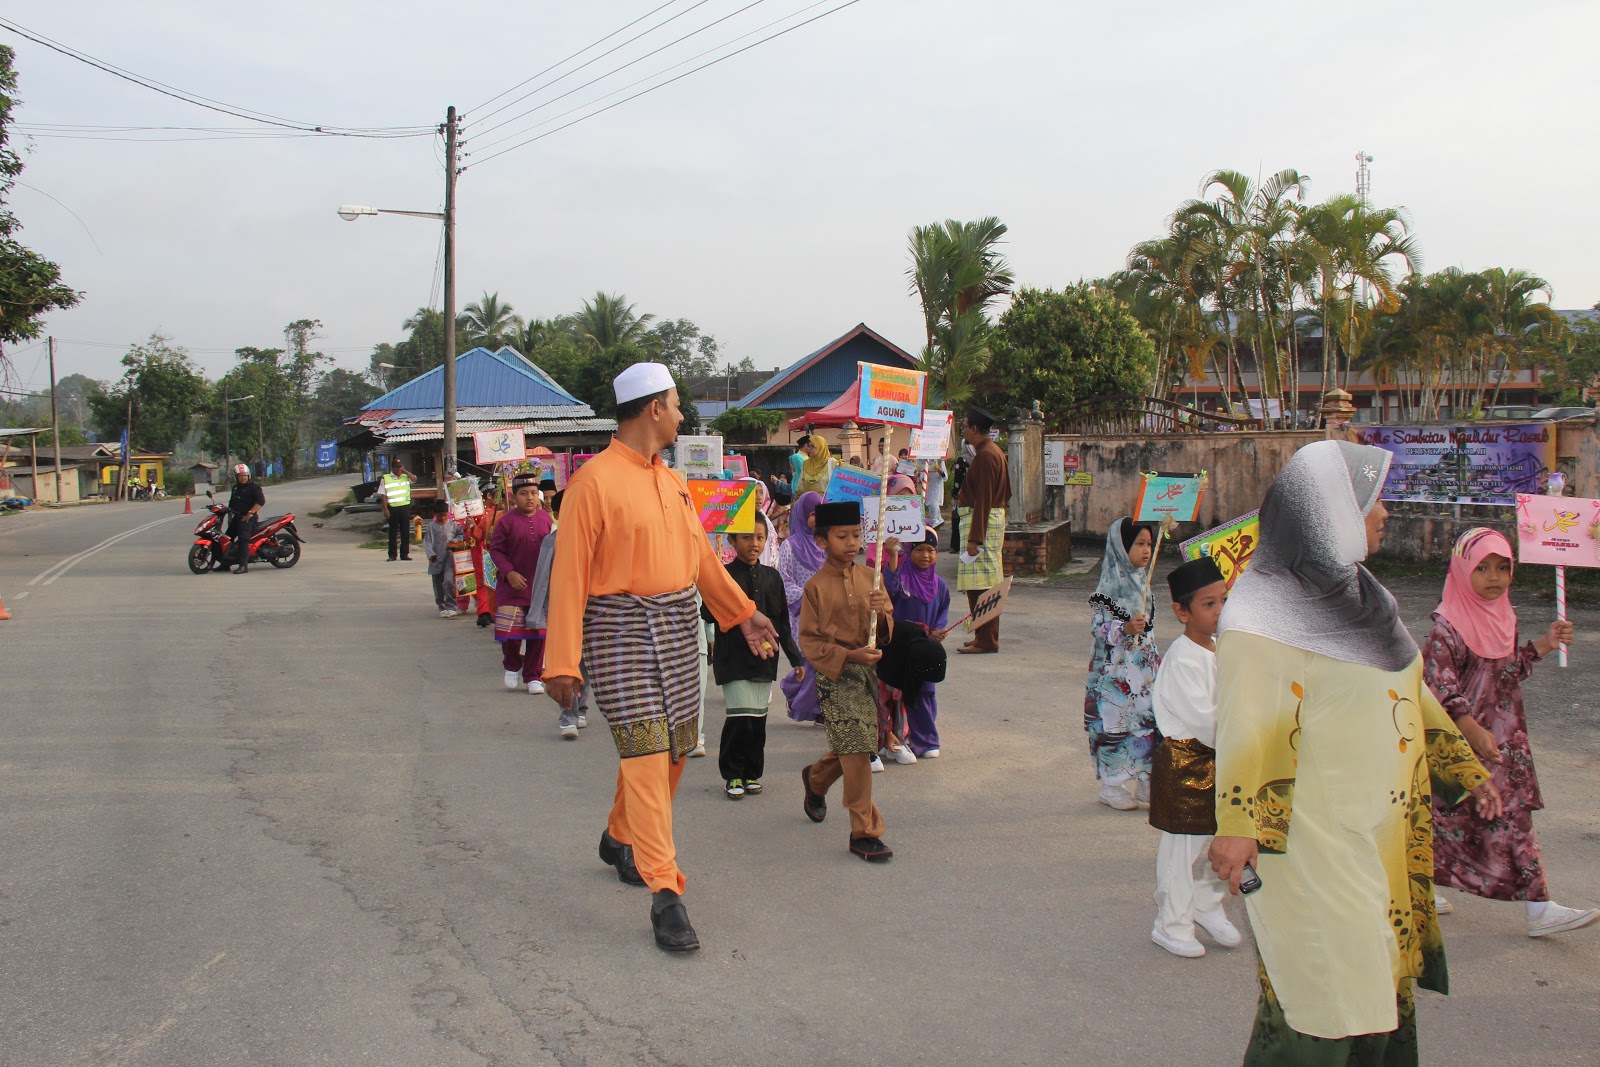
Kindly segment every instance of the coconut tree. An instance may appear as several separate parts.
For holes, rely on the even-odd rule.
[[[1495,386],[1488,406],[1496,405],[1507,372],[1523,368],[1525,352],[1538,335],[1559,332],[1564,323],[1551,307],[1553,291],[1549,283],[1539,276],[1520,269],[1491,268],[1478,274],[1480,297],[1483,301],[1485,318],[1493,336],[1486,350],[1497,363],[1494,370]],[[1544,294],[1544,301],[1533,301],[1534,294]]]
[[[1011,291],[1015,277],[997,249],[1008,228],[993,216],[969,222],[951,220],[913,228],[909,242],[912,265],[908,271],[911,289],[920,299],[925,324],[925,345],[916,362],[928,374],[929,391],[950,408],[969,400],[975,380],[989,362],[991,325],[987,309]]]
[[[655,316],[651,314],[639,315],[623,295],[597,291],[593,299],[584,302],[582,309],[570,317],[569,322],[575,335],[599,351],[606,351],[620,344],[642,345]]]
[[[465,334],[468,344],[496,349],[519,339],[523,324],[519,316],[514,314],[512,306],[499,300],[498,293],[485,292],[477,302],[467,305],[458,319],[457,329]]]

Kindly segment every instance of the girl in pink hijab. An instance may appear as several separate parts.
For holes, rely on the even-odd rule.
[[[1517,616],[1508,599],[1513,573],[1513,551],[1506,537],[1492,529],[1479,526],[1460,536],[1452,553],[1442,599],[1423,650],[1425,680],[1490,772],[1505,804],[1502,816],[1489,822],[1479,817],[1473,804],[1449,809],[1434,798],[1435,883],[1491,899],[1524,901],[1528,936],[1541,937],[1589,926],[1600,917],[1600,910],[1567,908],[1551,902],[1532,822],[1532,812],[1543,807],[1528,739],[1521,684],[1538,660],[1572,639],[1571,622],[1555,621],[1542,636],[1517,647]],[[1436,892],[1436,909],[1441,915],[1454,911],[1453,904]]]

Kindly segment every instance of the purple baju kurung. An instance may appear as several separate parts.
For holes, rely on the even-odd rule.
[[[883,573],[884,584],[892,599],[896,623],[918,623],[931,631],[947,629],[950,601],[950,591],[947,584],[935,574],[931,575],[936,591],[931,599],[915,595],[908,580],[908,572],[915,569],[909,552],[902,548],[898,568],[891,570],[886,568]],[[913,754],[920,757],[941,747],[936,724],[937,711],[936,688],[933,683],[923,683],[914,691],[902,691],[902,698],[908,729],[907,740]]]
[[[489,550],[499,576],[495,597],[495,637],[502,645],[503,666],[507,672],[520,671],[524,683],[542,678],[545,638],[545,631],[529,625],[527,615],[531,602],[532,588],[542,542],[554,527],[549,513],[541,509],[529,516],[515,510],[506,513],[495,526],[489,540]],[[514,588],[508,577],[514,571],[526,580],[523,589]]]
[[[1491,779],[1505,803],[1502,817],[1491,822],[1479,818],[1469,803],[1446,808],[1435,796],[1433,808],[1435,882],[1491,899],[1545,901],[1550,896],[1532,824],[1532,812],[1543,807],[1528,740],[1521,685],[1540,657],[1530,641],[1505,657],[1491,660],[1475,655],[1449,621],[1437,616],[1423,649],[1424,680],[1454,721],[1469,716],[1492,734],[1502,753],[1501,763],[1489,765]]]

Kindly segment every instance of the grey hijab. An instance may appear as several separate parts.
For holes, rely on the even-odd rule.
[[[1241,630],[1345,662],[1360,663],[1386,671],[1404,670],[1418,655],[1418,647],[1400,619],[1396,599],[1360,563],[1367,556],[1365,518],[1379,498],[1392,455],[1384,449],[1341,441],[1322,441],[1300,448],[1271,486],[1260,510],[1260,542],[1246,571],[1233,586],[1218,631]]]

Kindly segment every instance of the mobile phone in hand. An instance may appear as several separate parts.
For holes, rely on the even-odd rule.
[[[1240,891],[1242,895],[1247,895],[1260,889],[1263,883],[1251,864],[1245,863],[1240,884]]]

